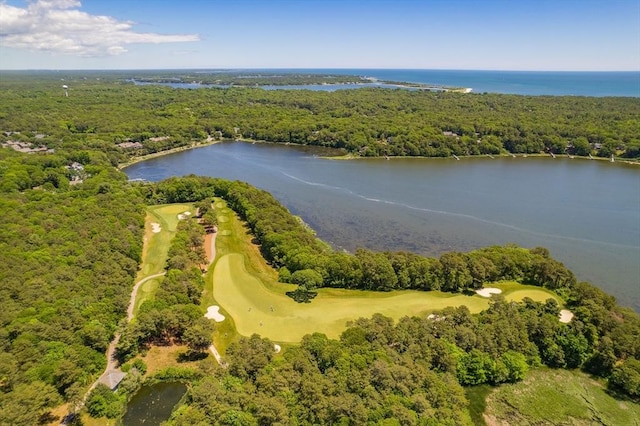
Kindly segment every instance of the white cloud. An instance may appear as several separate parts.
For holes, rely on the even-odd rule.
[[[39,0],[29,2],[26,8],[10,6],[4,2],[0,3],[0,46],[37,51],[45,51],[80,56],[101,56],[118,55],[127,51],[126,44],[154,44],[199,41],[199,36],[194,34],[170,35],[137,32],[133,30],[134,22],[128,21],[121,21],[109,16],[92,15],[80,10],[81,2],[77,0]]]

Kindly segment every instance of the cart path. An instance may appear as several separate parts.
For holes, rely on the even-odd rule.
[[[137,282],[134,286],[132,290],[130,301],[127,310],[127,322],[131,321],[134,315],[133,311],[135,305],[135,301],[139,287],[147,281],[156,278],[166,275],[166,271],[162,271],[162,272],[151,275],[144,278]]]

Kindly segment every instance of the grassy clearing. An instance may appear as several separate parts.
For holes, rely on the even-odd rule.
[[[179,366],[182,367],[192,367],[195,369],[201,361],[179,361],[188,351],[187,345],[172,345],[170,346],[151,346],[149,350],[142,356],[140,358],[144,361],[147,366],[146,378],[152,376],[159,371],[171,367]]]
[[[494,389],[492,386],[484,384],[465,388],[465,394],[469,402],[469,413],[472,420],[475,425],[486,425],[486,423],[483,416],[486,409],[486,398]]]
[[[205,306],[216,304],[222,307],[222,312],[229,320],[217,325],[216,344],[223,350],[230,342],[235,332],[247,336],[256,333],[279,342],[298,342],[306,333],[321,332],[333,338],[338,337],[349,321],[379,313],[397,319],[406,316],[425,314],[450,306],[466,305],[472,313],[488,308],[489,299],[475,295],[471,296],[439,292],[397,291],[388,293],[340,289],[320,289],[316,298],[310,304],[298,304],[284,294],[288,291],[293,290],[295,286],[277,282],[277,273],[264,261],[247,228],[223,202],[218,200],[215,205],[219,221],[219,232],[216,242],[217,258],[212,272],[207,278],[208,283],[213,282],[213,290],[208,286],[203,299]],[[502,289],[505,297],[519,300],[526,296],[537,300],[555,296],[545,290],[512,282],[502,282],[490,285]]]
[[[629,401],[621,401],[608,394],[602,382],[598,381],[579,371],[544,369],[539,369],[529,373],[524,381],[516,384],[500,385],[486,399],[485,419],[487,424],[514,424],[523,425],[556,424],[587,425],[595,424],[610,425],[640,425],[640,405]]]

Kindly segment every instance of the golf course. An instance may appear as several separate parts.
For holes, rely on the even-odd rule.
[[[212,307],[218,307],[225,320],[217,324],[218,333],[224,330],[228,339],[219,338],[215,341],[230,341],[229,333],[249,336],[255,333],[277,342],[288,343],[299,342],[304,335],[316,332],[324,333],[331,338],[337,338],[350,321],[380,313],[397,320],[405,316],[424,315],[451,306],[466,305],[473,314],[489,307],[489,298],[478,295],[455,294],[436,291],[427,292],[411,290],[387,292],[322,288],[311,303],[297,303],[285,293],[296,289],[296,285],[277,282],[277,272],[266,263],[244,224],[223,200],[217,199],[214,205],[218,221],[215,256],[211,269],[206,276],[206,287],[203,297],[203,312]],[[137,281],[150,277],[140,285],[134,304],[134,315],[144,301],[150,299],[162,281],[163,276],[153,277],[164,270],[169,244],[175,233],[179,220],[188,218],[193,206],[186,204],[173,204],[148,207],[143,258]],[[527,297],[539,302],[553,297],[561,302],[557,296],[543,288],[523,285],[512,281],[491,283],[490,287],[500,290],[505,299],[518,301]]]
[[[217,258],[214,262],[214,270],[207,277],[207,287],[212,286],[212,294],[208,298],[209,288],[205,291],[204,301],[221,307],[221,313],[232,320],[238,334],[246,336],[256,333],[275,341],[288,343],[299,342],[304,335],[316,332],[324,333],[331,338],[337,338],[350,321],[380,313],[396,320],[404,316],[425,314],[451,306],[466,305],[472,313],[478,312],[488,307],[490,299],[476,295],[453,294],[435,291],[425,292],[411,290],[383,292],[323,288],[318,290],[318,296],[310,303],[298,303],[286,295],[287,291],[295,290],[296,285],[277,283],[277,273],[265,262],[243,223],[221,200],[217,200],[215,206],[218,217],[218,235],[216,241]],[[500,289],[507,300],[521,300],[526,297],[539,301],[558,297],[539,287],[527,286],[512,282],[491,283],[491,287]]]
[[[150,279],[150,277],[158,275],[164,271],[168,251],[171,240],[175,234],[179,220],[178,215],[191,210],[192,206],[184,204],[173,204],[169,205],[151,206],[147,208],[142,261],[136,280],[141,283],[137,290],[133,307],[134,316],[143,302],[151,298],[163,279],[162,275]]]

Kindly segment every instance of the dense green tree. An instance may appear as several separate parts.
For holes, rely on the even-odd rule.
[[[192,351],[197,352],[205,351],[213,343],[212,335],[214,328],[210,320],[204,318],[200,318],[192,325],[186,329],[183,335],[183,340]]]
[[[609,381],[610,387],[614,389],[620,390],[633,397],[640,397],[640,360],[631,358],[627,360],[619,366],[614,368]]]
[[[125,407],[125,402],[121,394],[116,393],[103,384],[98,384],[92,391],[88,397],[85,405],[89,413],[93,417],[98,417],[117,418],[123,414]]]

